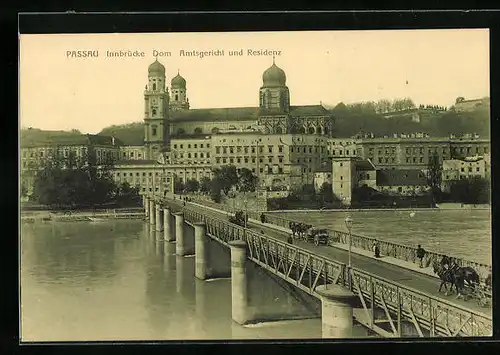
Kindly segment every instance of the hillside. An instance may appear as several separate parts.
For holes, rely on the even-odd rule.
[[[490,137],[490,114],[489,109],[482,109],[471,112],[458,112],[449,111],[436,113],[421,111],[420,116],[420,122],[413,122],[410,115],[397,115],[387,118],[372,112],[364,112],[337,107],[329,110],[335,116],[334,136],[342,138],[351,137],[361,132],[370,132],[377,136],[391,135],[395,133],[405,133],[422,132],[434,137],[446,137],[452,134],[460,135],[462,133],[476,133],[483,137]],[[144,129],[142,121],[121,125],[115,125],[104,128],[99,134],[113,136],[119,139],[126,145],[143,145]]]
[[[104,128],[98,135],[104,135],[113,136],[123,142],[124,145],[129,145],[142,146],[144,143],[144,127],[143,122],[136,122],[122,125],[115,125]]]
[[[47,143],[51,143],[55,141],[69,141],[80,138],[83,134],[81,132],[76,130],[68,131],[52,131],[44,130],[33,128],[29,128],[25,129],[20,129],[20,141],[21,145],[43,144]]]
[[[377,136],[391,135],[395,133],[405,133],[422,132],[434,137],[445,137],[451,134],[459,135],[463,133],[476,133],[483,137],[489,137],[490,133],[490,114],[489,109],[478,110],[471,112],[459,112],[448,111],[441,113],[432,113],[422,112],[420,115],[420,122],[413,122],[410,115],[395,115],[389,118],[373,113],[352,112],[348,110],[335,108],[329,111],[335,116],[335,124],[334,135],[338,137],[351,137],[360,132],[370,132]]]

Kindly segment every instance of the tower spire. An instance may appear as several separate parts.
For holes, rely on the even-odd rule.
[[[273,66],[275,63],[275,55],[273,55]]]

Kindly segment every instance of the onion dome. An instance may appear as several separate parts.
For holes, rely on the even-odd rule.
[[[267,87],[286,86],[286,75],[284,71],[282,69],[275,65],[274,60],[273,61],[273,65],[264,72],[262,77],[263,81],[263,87]]]
[[[156,59],[150,66],[149,64],[148,71],[149,75],[153,75],[165,76],[165,67]]]
[[[186,89],[186,81],[183,77],[179,75],[179,71],[178,73],[171,81],[171,87]]]

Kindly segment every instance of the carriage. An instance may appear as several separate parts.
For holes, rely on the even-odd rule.
[[[324,245],[328,245],[329,234],[328,233],[327,229],[310,228],[304,235],[304,241],[309,242],[314,242],[315,245],[318,246],[321,244]]]
[[[236,211],[234,216],[229,216],[229,222],[236,224],[242,227],[245,227],[247,222],[248,222],[248,216],[242,211]]]

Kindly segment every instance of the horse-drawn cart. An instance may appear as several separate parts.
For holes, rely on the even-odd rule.
[[[324,245],[328,245],[329,234],[328,233],[327,229],[323,229],[311,228],[305,234],[304,238],[306,242],[314,242],[315,245],[318,246],[321,244]]]

